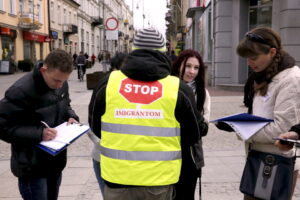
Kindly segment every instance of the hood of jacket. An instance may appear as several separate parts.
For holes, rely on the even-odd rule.
[[[144,81],[153,81],[161,79],[165,77],[170,74],[171,70],[171,63],[168,57],[164,54],[158,51],[154,50],[143,49],[139,49],[132,52],[128,55],[127,59],[121,69],[122,72],[127,76],[135,80]]]

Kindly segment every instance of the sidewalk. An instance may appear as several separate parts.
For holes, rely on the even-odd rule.
[[[239,184],[245,160],[244,149],[243,142],[239,141],[234,133],[229,133],[218,130],[212,123],[209,128],[209,132],[207,136],[203,138],[203,145],[205,157],[205,165],[202,176],[202,190],[203,200],[239,200],[243,199],[243,195],[239,191]],[[94,173],[90,156],[92,144],[85,134],[68,148],[68,161],[67,166],[63,172],[63,178],[58,200],[100,200],[102,199]],[[211,120],[223,116],[246,111],[245,107],[242,105],[243,97],[241,92],[224,91],[213,88],[208,88],[211,95]],[[0,200],[21,200],[17,184],[17,180],[10,171],[10,166],[9,162],[10,154],[10,145],[0,141]],[[86,89],[86,82],[78,82],[75,69],[69,81],[71,101],[72,106],[80,117],[82,123],[87,123],[87,109],[92,91]],[[0,74],[0,98],[3,98],[3,91],[18,77],[22,75],[16,74],[5,76]],[[87,74],[94,71],[101,70],[101,66],[97,62],[93,68],[87,70]],[[300,199],[300,188],[298,183],[293,200]],[[198,196],[198,190],[196,196]]]

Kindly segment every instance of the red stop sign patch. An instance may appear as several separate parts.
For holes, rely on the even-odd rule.
[[[153,102],[162,97],[162,85],[159,81],[145,82],[139,81],[128,78],[127,78],[123,80],[122,80],[120,89],[119,91],[122,96],[130,102],[132,103],[149,104]]]

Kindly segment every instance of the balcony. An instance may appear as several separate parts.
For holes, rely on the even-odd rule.
[[[127,33],[124,37],[124,40],[129,40],[129,35]]]
[[[43,24],[40,22],[38,16],[33,14],[34,13],[26,13],[22,12],[24,13],[20,13],[18,27],[24,30],[36,30],[40,29]]]
[[[78,32],[78,26],[73,24],[64,24],[63,26],[63,30],[64,34],[77,34]]]
[[[92,17],[92,23],[91,23],[93,27],[100,25],[103,25],[103,18],[99,17]]]

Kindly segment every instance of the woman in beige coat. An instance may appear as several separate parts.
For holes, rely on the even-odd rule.
[[[295,124],[299,123],[300,115],[300,70],[298,66],[295,66],[295,59],[282,49],[281,40],[278,34],[270,28],[265,28],[261,27],[252,30],[246,34],[244,39],[241,40],[237,48],[238,55],[247,59],[247,63],[253,72],[248,79],[245,88],[245,93],[244,102],[248,109],[249,113],[274,120],[256,133],[256,134],[246,141],[246,147],[257,151],[271,153],[286,157],[290,157],[294,156],[294,150],[282,151],[277,148],[274,144],[274,137],[278,137],[282,133],[286,132]],[[244,199],[257,199],[246,195]]]

